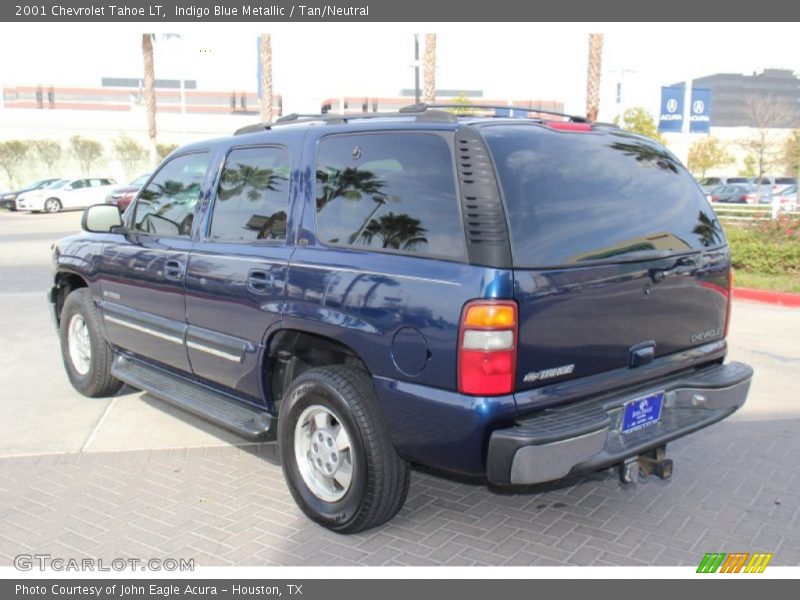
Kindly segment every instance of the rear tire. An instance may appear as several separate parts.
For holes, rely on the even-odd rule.
[[[310,369],[297,378],[287,391],[281,404],[278,429],[278,446],[284,477],[297,504],[309,518],[329,529],[341,533],[354,533],[378,526],[390,520],[401,508],[409,489],[410,471],[408,463],[398,456],[391,442],[381,413],[378,407],[371,378],[361,370],[340,366]]]
[[[65,300],[60,319],[60,337],[63,363],[70,381],[74,388],[82,394],[89,397],[98,397],[114,395],[124,383],[112,376],[113,351],[103,336],[100,313],[91,296],[91,292],[86,288],[80,288],[71,292]]]
[[[62,208],[62,204],[58,198],[50,198],[45,201],[44,206],[44,212],[51,213],[55,213],[59,212]]]

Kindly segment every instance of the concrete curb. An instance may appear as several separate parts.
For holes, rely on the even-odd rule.
[[[776,292],[746,288],[742,288],[734,287],[734,299],[743,300],[747,300],[776,305],[800,308],[800,294],[796,293],[780,292]]]

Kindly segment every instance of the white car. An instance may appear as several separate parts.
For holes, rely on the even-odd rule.
[[[76,209],[103,203],[107,194],[116,184],[115,180],[108,178],[77,178],[60,180],[43,189],[28,192],[17,197],[16,206],[18,210],[39,211],[54,213],[66,209]]]

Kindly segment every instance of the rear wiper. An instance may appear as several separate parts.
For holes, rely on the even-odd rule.
[[[674,264],[671,267],[662,269],[650,269],[649,272],[654,283],[657,283],[672,275],[679,274],[685,270],[681,267],[688,267],[692,268],[698,266],[698,258],[695,256],[682,256],[676,260]]]

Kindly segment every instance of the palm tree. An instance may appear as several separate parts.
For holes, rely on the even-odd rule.
[[[272,63],[271,40],[271,34],[265,33],[260,36],[260,59],[261,63],[260,78],[261,97],[260,100],[261,105],[260,112],[261,119],[264,123],[272,121],[273,92],[272,83]]]
[[[598,116],[599,108],[599,97],[601,73],[601,64],[603,40],[603,34],[589,34],[589,58],[588,62],[586,111],[588,119],[592,121],[596,121]]]
[[[435,74],[436,66],[436,33],[430,33],[425,36],[424,74],[424,89],[423,102],[429,104],[434,103],[436,94]]]
[[[154,73],[153,48],[153,34],[146,33],[142,35],[142,49],[144,61],[144,79],[143,86],[144,102],[147,116],[148,134],[150,144],[149,153],[151,166],[155,167],[158,163],[158,159],[156,119],[156,104],[154,86],[155,82]]]

